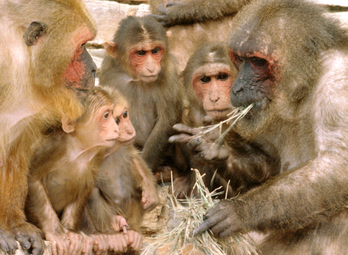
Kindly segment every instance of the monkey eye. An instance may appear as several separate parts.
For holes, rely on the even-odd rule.
[[[262,58],[257,57],[253,57],[251,58],[250,59],[251,63],[255,65],[256,66],[262,66],[266,64],[267,62],[268,61]]]
[[[160,52],[160,48],[158,47],[157,47],[152,50],[152,54],[158,54]]]
[[[217,78],[217,79],[222,80],[226,80],[228,78],[228,74],[226,73],[219,73],[218,77]]]
[[[103,118],[106,119],[109,117],[109,111],[108,111],[104,113]]]
[[[120,122],[120,119],[118,118],[116,118],[115,121],[118,126]]]
[[[144,56],[146,53],[146,51],[142,50],[141,50],[137,52],[137,55],[140,56]]]
[[[211,81],[211,77],[205,76],[204,76],[199,80],[203,83],[207,83]]]
[[[123,117],[126,118],[128,117],[128,112],[126,111],[123,112]]]

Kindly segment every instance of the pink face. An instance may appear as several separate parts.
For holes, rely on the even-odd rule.
[[[111,147],[115,145],[119,136],[119,128],[114,119],[113,114],[114,105],[109,105],[111,106],[105,106],[101,108],[98,112],[96,116],[92,121],[95,126],[95,131],[94,136],[95,144],[98,144],[107,147]],[[93,130],[89,130],[90,134],[89,136],[92,141],[93,139]]]
[[[148,43],[144,42],[133,47],[129,50],[129,59],[132,71],[134,76],[139,79],[147,83],[156,81],[159,74],[161,70],[161,61],[164,55],[165,48],[163,44],[159,43]]]
[[[115,121],[119,128],[119,135],[118,142],[122,145],[126,145],[131,144],[134,140],[136,132],[130,120],[129,115],[129,111],[127,107],[121,106],[116,106],[114,110]]]
[[[230,92],[234,79],[231,73],[229,66],[223,64],[216,63],[204,66],[196,70],[193,76],[192,85],[195,93],[202,103],[204,109],[209,116],[218,121],[226,119],[229,112],[231,112],[232,108],[230,101]]]

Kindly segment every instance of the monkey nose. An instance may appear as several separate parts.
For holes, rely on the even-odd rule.
[[[149,68],[148,66],[147,70],[151,73],[155,72],[154,71],[154,68]]]
[[[210,96],[209,99],[211,102],[215,103],[221,98],[218,96]]]

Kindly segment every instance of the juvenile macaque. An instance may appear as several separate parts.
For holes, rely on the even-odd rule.
[[[178,76],[174,61],[168,50],[166,31],[155,19],[150,16],[140,17],[129,16],[121,21],[115,35],[113,42],[106,44],[106,49],[109,55],[103,60],[100,77],[100,85],[117,88],[128,101],[131,114],[131,121],[136,131],[136,135],[134,143],[135,147],[141,150],[142,157],[153,172],[161,171],[161,167],[168,165],[180,171],[184,166],[179,165],[180,161],[175,158],[178,155],[172,145],[168,142],[168,138],[174,133],[172,126],[181,121],[183,107],[182,102],[183,98],[182,89]]]
[[[26,206],[27,219],[43,230],[47,240],[52,242],[52,254],[88,254],[93,250],[98,251],[98,245],[105,247],[104,241],[107,237],[100,235],[95,235],[91,237],[80,231],[81,222],[87,201],[93,189],[103,155],[102,150],[115,145],[119,135],[119,128],[114,119],[113,113],[115,101],[107,92],[95,86],[87,95],[84,112],[82,116],[75,120],[64,118],[57,125],[46,130],[43,141],[40,147],[35,153],[30,166],[30,174],[28,179],[29,191]],[[119,233],[118,237],[120,246],[116,246],[116,251],[126,251],[127,243],[123,234]]]
[[[88,201],[88,208],[91,214],[92,219],[95,223],[97,229],[101,232],[108,232],[113,230],[117,230],[123,226],[115,227],[115,217],[120,214],[126,219],[127,223],[128,233],[136,232],[141,233],[140,227],[145,211],[149,211],[155,208],[159,200],[156,188],[155,180],[151,170],[146,164],[133,144],[135,137],[135,131],[130,119],[130,115],[127,101],[116,90],[105,87],[116,100],[117,104],[114,110],[114,115],[119,127],[119,137],[116,145],[105,150],[105,157],[100,167],[100,171],[92,195]],[[136,241],[130,247],[136,251],[140,248]],[[135,235],[134,239],[139,238]]]

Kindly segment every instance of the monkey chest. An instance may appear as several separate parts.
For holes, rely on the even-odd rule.
[[[130,111],[131,121],[136,131],[135,143],[140,146],[143,146],[150,135],[156,123],[157,119],[156,105],[154,101],[150,100],[146,101],[144,100],[140,100],[131,104]]]
[[[51,203],[56,212],[60,212],[68,205],[79,200],[81,196],[81,193],[86,193],[92,190],[93,186],[93,182],[95,178],[92,173],[75,173],[71,172],[66,174],[65,171],[55,171],[48,176],[44,181],[48,196]]]

